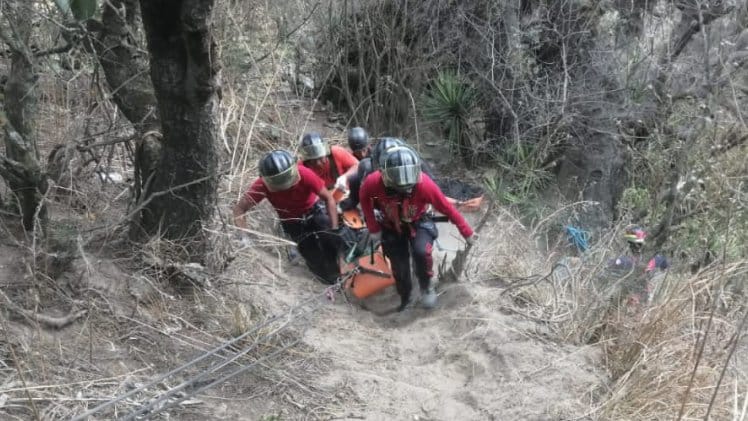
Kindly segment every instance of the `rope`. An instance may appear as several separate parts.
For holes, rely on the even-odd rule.
[[[260,343],[268,340],[282,332],[288,326],[284,326],[270,334],[264,336],[255,341],[247,347],[240,351],[235,353],[234,356],[215,366],[213,366],[184,381],[176,387],[170,389],[161,395],[122,418],[124,420],[132,420],[139,415],[146,413],[152,409],[156,408],[158,404],[165,401],[180,391],[196,383],[207,375],[214,373],[229,365],[241,357],[247,354],[257,347]],[[193,391],[192,393],[183,395],[185,399],[197,393]],[[158,411],[162,411],[166,408],[159,408]],[[298,313],[303,314],[304,312]]]
[[[578,249],[581,253],[585,253],[589,248],[589,233],[585,231],[570,225],[566,225],[565,229],[567,236],[568,241]]]
[[[335,284],[327,287],[320,293],[314,295],[283,313],[274,316],[236,337],[231,339],[203,354],[141,386],[101,404],[73,418],[72,421],[81,421],[138,393],[146,390],[212,356],[217,356],[224,359],[228,358],[217,354],[241,340],[285,316],[294,316],[294,312],[321,297],[326,296],[331,292],[339,291],[346,280],[356,273],[352,270],[340,276]],[[170,390],[154,401],[141,408],[133,415],[127,415],[137,416],[143,408],[150,409],[155,405],[209,373],[204,371],[179,385],[180,389],[175,391]],[[255,341],[245,353],[249,352],[263,339],[269,338],[282,330],[282,328]],[[213,369],[214,372],[227,365],[244,354],[240,352],[222,365]],[[316,306],[308,310],[315,310],[321,306]],[[243,371],[247,367],[241,367]]]
[[[232,372],[201,387],[190,393],[188,393],[165,405],[150,415],[161,412],[174,407],[185,400],[219,384],[223,383],[240,374],[249,370],[257,365],[278,355],[298,344],[301,340],[297,339],[289,344],[285,345],[272,353],[262,357],[250,364]],[[133,420],[138,414],[145,413],[142,409],[138,411],[127,415],[123,420]]]

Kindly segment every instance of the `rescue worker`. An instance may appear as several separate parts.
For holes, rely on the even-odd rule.
[[[413,259],[421,293],[421,303],[426,308],[433,308],[437,303],[437,296],[431,281],[433,274],[433,260],[432,256],[433,242],[438,236],[437,228],[427,212],[429,204],[448,217],[449,221],[455,225],[469,244],[474,242],[473,230],[458,211],[448,201],[439,188],[430,177],[422,172],[421,162],[417,154],[410,148],[400,146],[386,150],[386,157],[380,161],[382,165],[381,170],[373,172],[365,179],[360,192],[361,205],[372,241],[381,242],[385,255],[389,258],[396,283],[396,288],[401,300],[398,310],[403,311],[411,302],[411,254]],[[375,209],[382,213],[381,223],[375,218]]]
[[[367,157],[361,160],[356,173],[347,179],[350,192],[347,198],[340,202],[340,206],[341,210],[348,210],[356,208],[359,204],[359,200],[360,188],[365,178],[371,173],[378,169],[380,165],[373,163],[385,155],[385,150],[399,146],[403,146],[407,145],[402,140],[391,137],[384,137],[376,144]]]
[[[322,179],[326,188],[332,190],[337,187],[345,192],[348,188],[347,182],[347,178],[356,173],[358,166],[358,160],[349,152],[343,148],[338,146],[330,146],[326,139],[316,132],[303,134],[300,147],[300,153],[303,166],[310,169]]]
[[[335,283],[339,274],[338,257],[339,244],[338,225],[338,216],[334,199],[322,180],[311,170],[298,164],[296,159],[290,152],[283,150],[273,150],[259,160],[259,176],[251,185],[233,209],[235,225],[243,230],[247,228],[245,214],[266,198],[276,210],[283,230],[298,246],[299,251],[312,272],[324,282],[330,284]]]
[[[631,254],[620,256],[610,263],[611,268],[618,273],[629,273],[633,271],[633,285],[630,286],[627,300],[627,304],[635,306],[641,303],[651,303],[657,287],[655,280],[657,271],[663,271],[669,268],[669,263],[665,256],[657,254],[645,262],[642,251],[644,245],[648,234],[645,230],[638,226],[634,225],[629,225],[624,231],[623,235],[628,244]]]
[[[368,133],[361,127],[354,127],[348,131],[348,145],[353,155],[360,161],[370,155],[371,149]]]
[[[392,137],[383,137],[372,149],[368,157],[361,160],[356,174],[348,178],[348,183],[350,190],[349,196],[340,203],[341,210],[347,210],[355,208],[359,203],[359,189],[367,175],[380,168],[380,162],[385,155],[387,150],[399,146],[409,147],[406,142],[401,139]],[[425,160],[420,160],[421,164],[421,171],[430,177],[434,182],[435,180],[432,168]],[[447,197],[447,200],[454,205],[460,204],[457,200]]]

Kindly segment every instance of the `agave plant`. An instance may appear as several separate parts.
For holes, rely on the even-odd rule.
[[[80,21],[92,18],[97,10],[97,0],[55,0],[55,2],[60,11],[66,16],[72,14],[75,19]]]
[[[466,163],[470,163],[473,153],[470,137],[470,119],[477,102],[477,92],[472,87],[453,71],[443,71],[438,73],[423,101],[423,115],[427,121],[438,125],[446,137],[451,149],[456,150]]]

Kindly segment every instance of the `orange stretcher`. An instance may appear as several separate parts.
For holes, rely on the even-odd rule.
[[[357,209],[351,209],[342,212],[340,216],[342,220],[342,222],[350,228],[355,230],[359,230],[365,228],[365,224],[359,210]]]
[[[448,198],[448,201],[454,205],[459,211],[466,212],[475,212],[479,211],[484,197],[485,196],[481,195],[480,196],[465,200],[459,200]]]
[[[395,284],[389,261],[384,255],[380,245],[375,249],[370,251],[364,255],[350,259],[348,255],[341,258],[340,265],[341,275],[350,275],[343,286],[345,292],[358,299],[364,299],[378,293]],[[342,222],[351,229],[358,232],[366,227],[359,209],[355,209],[343,211],[340,216]],[[344,199],[347,194],[336,188],[333,192],[333,197],[337,203]]]
[[[394,278],[392,275],[389,261],[384,255],[379,246],[372,254],[360,257],[350,263],[341,262],[341,271],[343,274],[353,272],[353,276],[349,277],[343,286],[345,291],[359,299],[363,299],[374,295],[395,284]]]

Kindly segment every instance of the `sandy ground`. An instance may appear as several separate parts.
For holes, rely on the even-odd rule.
[[[361,303],[347,302],[339,297],[335,302],[322,306],[303,334],[303,341],[327,362],[324,372],[313,382],[324,389],[342,394],[335,419],[395,420],[580,419],[590,409],[591,393],[605,378],[595,368],[596,352],[593,348],[564,346],[543,339],[543,327],[502,313],[501,289],[476,281],[439,285],[440,300],[437,309],[427,311],[417,306],[402,313],[391,313],[400,301],[392,288]],[[305,278],[305,269],[293,267],[271,286],[255,286],[255,296],[265,297],[268,310],[298,302],[323,287]],[[443,248],[453,250],[463,244],[450,224],[440,224],[440,237]],[[241,419],[255,419],[241,416],[239,408],[233,407],[220,415]],[[436,251],[438,256],[451,252]]]
[[[107,259],[92,259],[85,282],[110,305],[91,308],[90,318],[58,331],[40,328],[7,313],[1,323],[0,352],[12,344],[16,354],[0,353],[0,419],[30,419],[23,385],[30,385],[43,419],[68,419],[87,405],[119,395],[180,365],[230,337],[229,306],[240,305],[250,317],[246,329],[311,299],[313,312],[282,320],[288,337],[302,342],[282,356],[265,361],[254,369],[193,397],[186,404],[149,419],[210,420],[298,420],[302,419],[387,420],[588,420],[607,381],[598,347],[561,344],[544,325],[510,314],[503,288],[482,275],[488,271],[514,273],[518,264],[537,270],[530,252],[518,256],[524,245],[518,232],[506,233],[511,223],[498,217],[482,233],[467,272],[459,282],[439,285],[440,305],[431,311],[417,306],[403,313],[390,312],[400,302],[392,288],[363,302],[346,301],[340,293],[333,302],[319,295],[326,288],[313,280],[305,267],[289,265],[276,248],[258,246],[240,255],[222,276],[231,283],[218,282],[194,295],[179,295],[164,285],[159,286],[170,296],[151,302],[138,302],[141,295],[154,293]],[[0,283],[9,294],[24,281],[21,249],[0,243]],[[462,246],[453,226],[440,223],[441,247],[452,250]],[[258,349],[244,364],[259,360],[278,347],[271,343]],[[187,376],[160,383],[155,393],[161,393]],[[117,412],[145,402],[148,396],[131,400]],[[63,314],[67,307],[47,307],[42,311]],[[735,359],[744,371],[745,347]],[[15,361],[22,361],[25,377],[18,376]],[[113,419],[115,414],[108,412],[92,419]],[[497,230],[513,241],[498,241]],[[438,259],[452,253],[437,250]]]

